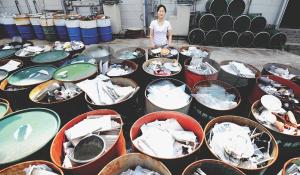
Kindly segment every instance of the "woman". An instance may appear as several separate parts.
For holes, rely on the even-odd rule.
[[[165,17],[166,11],[166,7],[163,5],[159,5],[157,8],[158,18],[157,20],[153,20],[150,25],[150,37],[151,47],[153,48],[167,46],[167,44],[170,48],[172,44],[172,28],[170,22],[164,19]],[[167,38],[168,35],[168,40]]]

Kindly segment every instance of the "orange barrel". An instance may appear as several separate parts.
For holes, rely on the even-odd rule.
[[[266,162],[260,167],[245,168],[240,166],[242,164],[234,165],[233,163],[229,162],[228,163],[241,170],[246,174],[249,175],[261,175],[273,164],[274,164],[278,157],[278,147],[277,143],[275,139],[269,131],[261,125],[249,119],[243,117],[229,115],[225,116],[221,116],[214,119],[209,122],[206,126],[204,131],[206,136],[205,139],[205,148],[203,149],[209,149],[209,153],[214,157],[219,159],[222,160],[218,155],[212,148],[210,145],[211,141],[211,137],[213,137],[212,133],[211,132],[213,128],[214,128],[216,124],[228,123],[228,122],[241,126],[249,127],[249,128],[252,133],[250,134],[258,133],[262,133],[267,135],[263,136],[263,138],[257,138],[258,140],[259,141],[259,139],[268,140],[268,142],[270,137],[270,141],[269,150],[270,156],[274,158],[272,159],[271,159]],[[266,149],[262,143],[262,142],[258,142],[255,144],[260,144],[259,146],[265,149]],[[241,140],[245,138],[240,135],[241,139]],[[225,131],[228,128],[224,128]],[[265,146],[269,144],[267,142]],[[231,158],[233,157],[229,157],[229,159]],[[221,128],[216,128],[219,129]]]
[[[295,167],[295,165],[299,167],[300,165],[300,157],[296,157],[298,158],[294,158],[289,160],[284,164],[283,169],[276,175],[291,175],[289,174],[293,172],[289,171],[287,170],[293,166]],[[299,172],[299,171],[300,170],[296,171]],[[298,167],[294,168],[295,169]]]
[[[21,162],[23,163],[16,164],[6,168],[2,170],[0,170],[0,174],[3,175],[14,175],[25,174],[24,171],[24,169],[34,165],[46,165],[53,170],[53,172],[58,174],[59,175],[64,175],[63,171],[58,167],[52,163],[47,161],[41,160],[32,160],[34,161]]]
[[[292,89],[296,96],[300,97],[300,86],[293,82],[274,75],[263,75],[259,77],[263,77],[268,78],[275,81]],[[252,104],[256,101],[260,99],[262,96],[266,94],[258,85],[258,78],[256,81],[256,85],[253,90],[250,97],[249,98],[250,104]]]
[[[144,94],[145,102],[145,113],[149,113],[159,111],[176,111],[181,112],[188,115],[192,101],[191,92],[190,88],[183,83],[183,82],[176,79],[168,78],[161,78],[163,79],[158,79],[153,81],[147,86]],[[148,91],[152,85],[156,86],[155,85],[160,83],[164,81],[169,81],[177,87],[184,86],[185,86],[185,90],[184,91],[190,98],[187,104],[179,108],[168,109],[168,108],[160,106],[151,102],[148,96],[150,92]],[[163,100],[164,97],[161,97],[160,100]],[[172,101],[174,102],[172,103],[178,103],[176,102]],[[175,95],[178,95],[178,91],[177,94]]]
[[[106,71],[106,76],[111,77],[121,77],[135,79],[133,80],[137,79],[138,67],[139,67],[138,64],[132,61],[127,60],[121,61],[123,60],[114,60],[109,63],[109,68],[107,73]],[[114,69],[117,70],[118,67],[123,69],[127,69],[126,68],[132,71],[132,72],[125,73],[125,72],[119,74],[116,72],[111,72],[113,68]]]
[[[241,98],[239,93],[237,89],[231,85],[221,81],[217,80],[204,80],[206,81],[201,81],[196,84],[193,88],[192,90],[192,94],[196,94],[201,88],[204,88],[214,86],[219,86],[224,88],[226,93],[235,95],[234,102],[236,102],[236,106],[232,107],[228,109],[217,109],[213,106],[209,106],[198,99],[195,98],[195,104],[193,109],[194,115],[198,117],[199,116],[200,123],[201,123],[203,127],[212,119],[221,115],[228,114],[226,115],[237,114],[238,112],[238,106],[239,108],[241,102]]]
[[[243,172],[236,168],[230,165],[218,160],[212,159],[204,159],[195,162],[191,164],[186,168],[182,174],[183,175],[194,175],[195,172],[197,172],[197,169],[201,169],[204,173],[209,174],[213,174],[232,175],[245,175]],[[199,170],[198,171],[199,173]]]
[[[34,106],[37,106],[51,109],[55,111],[59,114],[61,118],[62,124],[64,124],[71,120],[73,117],[88,111],[88,109],[84,106],[82,106],[82,102],[84,102],[84,94],[75,84],[71,83],[66,83],[55,80],[51,80],[34,87],[29,94],[29,98],[34,104]],[[56,99],[55,95],[60,97],[58,98],[64,98],[62,99]],[[74,96],[69,95],[72,93],[73,94],[74,92]],[[58,95],[54,94],[57,93],[62,93]],[[67,109],[73,109],[71,110],[65,110]]]
[[[10,106],[10,103],[5,99],[0,98],[0,119],[4,118],[6,115],[12,112],[12,110]]]
[[[85,164],[70,168],[66,168],[62,167],[63,149],[63,144],[65,141],[65,131],[80,122],[87,118],[87,116],[92,115],[120,115],[115,111],[107,109],[97,110],[88,112],[80,115],[76,117],[66,124],[61,129],[57,134],[54,139],[51,146],[50,151],[51,160],[53,161],[55,165],[62,169],[66,174],[87,175],[95,175],[107,164],[114,159],[126,153],[126,146],[125,139],[123,133],[123,126],[122,128],[123,122],[121,118],[120,118],[118,123],[122,124],[121,125],[121,129],[119,133],[118,138],[111,148],[106,152],[100,156],[100,157],[93,161]]]
[[[156,160],[150,157],[143,154],[137,153],[131,153],[119,157],[115,159],[108,164],[102,169],[98,175],[119,175],[123,172],[129,169],[135,170],[133,169],[137,166],[140,166],[149,170],[154,171],[160,174],[165,175],[171,175],[171,174],[167,167],[159,161]]]
[[[189,65],[190,65],[191,59],[190,57],[190,59],[186,59],[184,63],[184,71],[185,83],[191,88],[193,88],[198,82],[206,80],[217,80],[220,69],[220,65],[214,60],[207,58],[203,59],[203,62],[207,62],[217,70],[217,72],[213,74],[206,75],[202,75],[191,71],[186,67]]]
[[[258,110],[262,107],[261,100],[256,100],[258,101],[254,102],[251,108],[251,112],[249,114],[249,118],[261,124],[265,127],[272,133],[278,144],[280,154],[278,159],[274,166],[270,167],[268,171],[271,171],[268,173],[277,173],[286,161],[296,156],[300,156],[300,151],[299,153],[300,145],[300,137],[299,135],[295,135],[285,134],[281,132],[280,132],[274,127],[273,126],[259,120],[259,114]],[[298,113],[298,114],[294,112],[294,114],[298,123],[300,122],[299,117],[300,117],[300,113]]]
[[[130,130],[130,138],[132,143],[141,133],[141,129],[142,125],[158,120],[176,119],[178,123],[182,126],[183,129],[189,131],[194,132],[196,136],[198,139],[199,144],[195,149],[194,151],[188,154],[184,155],[180,157],[172,158],[157,157],[152,155],[150,155],[136,147],[133,143],[132,146],[134,150],[142,153],[152,157],[161,161],[170,169],[173,174],[180,174],[184,169],[187,165],[194,161],[199,154],[200,152],[200,148],[203,142],[203,136],[204,138],[203,130],[199,123],[196,120],[189,116],[185,114],[173,111],[161,111],[159,112],[154,112],[146,115],[138,119],[132,126]]]

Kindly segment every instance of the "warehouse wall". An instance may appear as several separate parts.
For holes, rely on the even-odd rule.
[[[143,13],[143,0],[123,0],[120,4],[121,15],[122,21],[122,28],[134,27],[138,27],[139,28],[143,26],[143,21],[141,20]],[[282,7],[283,0],[252,0],[249,12],[252,13],[262,13],[266,18],[269,24],[276,24],[277,19]],[[36,0],[40,10],[45,8],[44,7],[48,10],[62,10],[61,0]],[[14,0],[0,0],[0,12],[18,13]],[[156,0],[156,5],[161,3],[167,6],[168,11],[167,14],[167,19],[171,15],[176,15],[176,0]],[[197,0],[196,11],[204,11],[207,0]],[[18,0],[20,5],[20,9],[22,13],[27,13],[29,12],[26,5],[25,0]],[[85,8],[78,11],[84,14],[89,14],[89,8]],[[31,6],[31,10],[35,13],[34,7],[32,1],[34,0],[28,0]],[[45,1],[45,6],[43,4]]]

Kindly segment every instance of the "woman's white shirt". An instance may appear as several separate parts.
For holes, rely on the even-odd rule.
[[[153,20],[150,25],[150,29],[153,29],[153,39],[154,45],[159,46],[167,44],[167,32],[171,30],[172,30],[172,28],[169,21],[164,20],[164,21],[163,25],[160,26],[158,22],[158,20]]]

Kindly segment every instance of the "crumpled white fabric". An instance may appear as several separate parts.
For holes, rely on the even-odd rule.
[[[219,124],[215,124],[215,125],[211,132],[212,136],[210,141],[209,144],[214,153],[222,160],[226,162],[231,164],[236,163],[229,159],[228,159],[225,153],[229,154],[236,159],[249,158],[254,154],[254,147],[249,135],[250,131],[249,127],[246,127],[240,126],[236,124],[228,122],[224,122]]]
[[[189,103],[191,96],[186,93],[185,92],[185,85],[184,85],[177,87],[171,82],[169,81],[164,81],[157,83],[149,87],[147,90],[149,93],[147,96],[150,102],[161,108],[172,110],[179,109],[185,106]]]
[[[111,117],[109,116],[104,116],[102,117],[90,119],[85,119],[82,121],[76,124],[72,127],[66,130],[65,133],[65,134],[69,141],[70,141],[74,139],[82,137],[101,129],[102,130],[106,130],[112,128],[112,124]]]
[[[244,76],[248,78],[255,78],[255,75],[252,70],[251,70],[242,63],[237,62],[233,61],[232,62],[228,62],[230,63],[226,65],[222,65],[221,68],[225,71],[231,74],[236,75],[240,75]]]
[[[55,173],[54,173],[51,168],[44,164],[39,164],[41,165],[31,165],[27,168],[24,169],[25,174],[28,175],[59,175]]]
[[[159,120],[142,125],[141,129],[142,135],[134,140],[132,143],[142,151],[150,155],[166,158],[172,158],[182,156],[182,144],[177,141],[179,141],[184,143],[188,142],[192,142],[196,146],[197,138],[193,132],[189,131],[185,131],[181,126],[176,119],[168,119],[164,121],[157,121]]]

